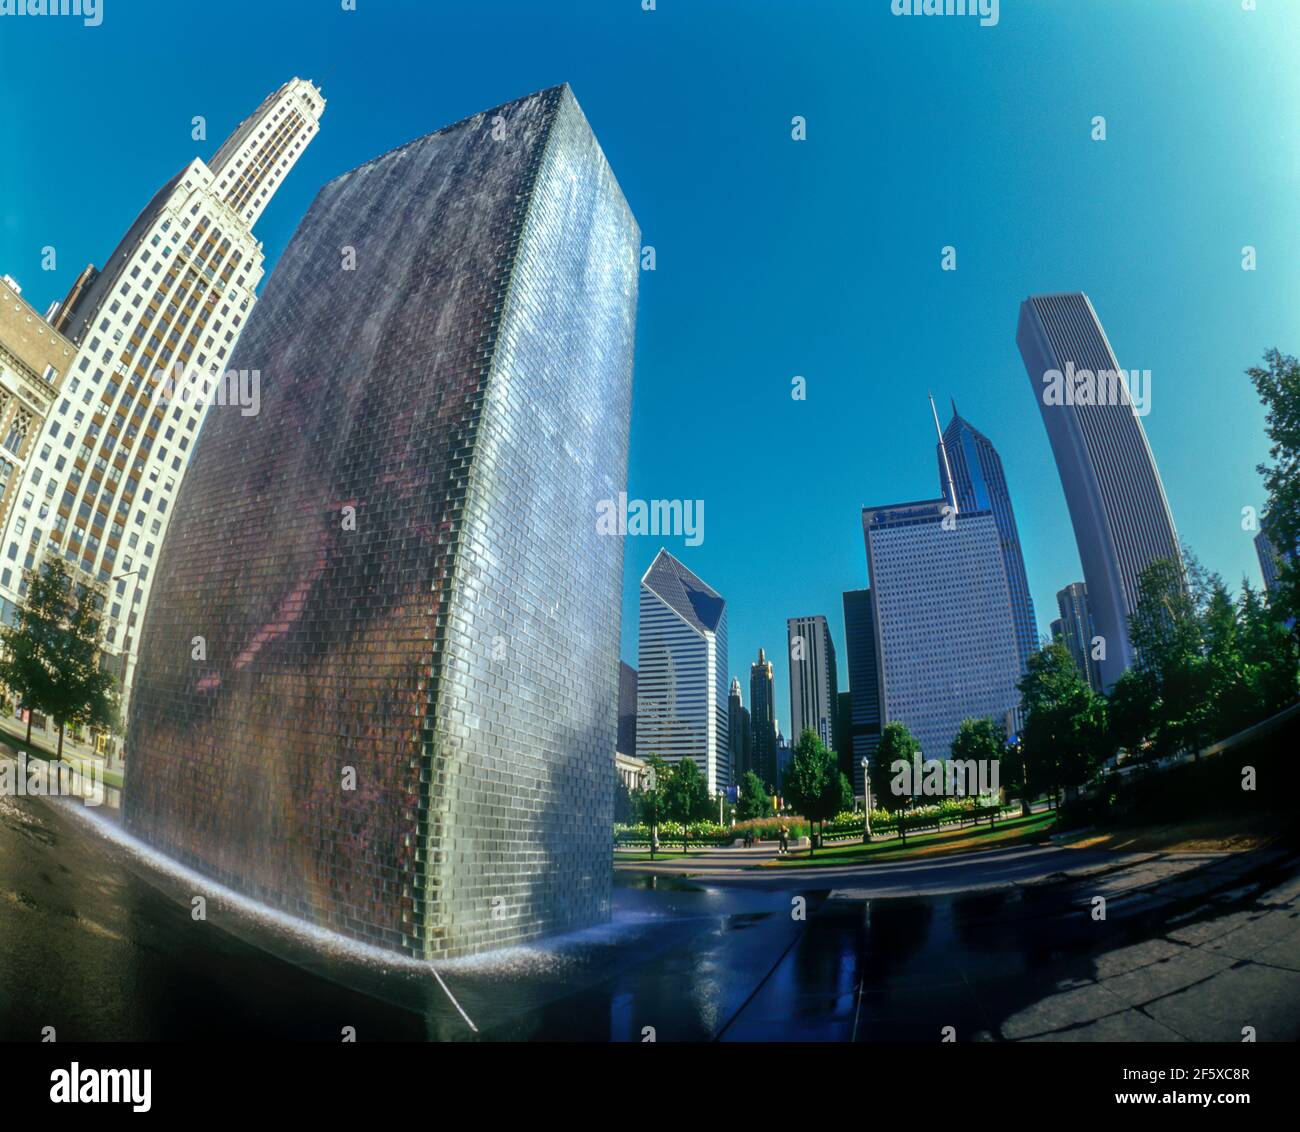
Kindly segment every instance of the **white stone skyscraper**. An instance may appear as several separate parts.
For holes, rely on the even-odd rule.
[[[640,758],[658,755],[671,765],[686,757],[694,760],[713,794],[731,784],[727,666],[727,621],[725,600],[669,553],[662,549],[642,578],[640,590],[637,743]]]
[[[1108,690],[1135,659],[1127,622],[1137,605],[1140,574],[1153,562],[1164,559],[1182,564],[1177,534],[1156,465],[1132,397],[1129,379],[1122,371],[1089,298],[1081,292],[1030,296],[1021,305],[1016,339],[1048,433],[1071,518],[1096,632],[1103,639],[1105,656],[1097,658],[1102,686]]]
[[[129,690],[138,634],[174,502],[210,404],[218,401],[226,412],[252,413],[258,400],[252,374],[236,382],[225,377],[231,353],[248,320],[263,273],[263,250],[250,229],[315,134],[326,102],[313,83],[295,78],[270,95],[232,134],[209,164],[195,157],[153,196],[100,271],[85,269],[50,321],[78,346],[56,399],[27,440],[21,480],[0,523],[0,597],[7,617],[26,592],[22,573],[52,551],[89,578],[112,583],[107,636],[109,659]]]

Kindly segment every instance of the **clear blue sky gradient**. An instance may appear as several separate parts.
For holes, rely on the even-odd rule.
[[[780,721],[789,721],[784,629],[787,615],[827,614],[843,655],[842,591],[867,583],[859,507],[937,494],[934,436],[925,393],[949,399],[997,445],[1006,464],[1041,629],[1053,616],[1055,589],[1082,576],[1063,496],[1033,393],[1013,342],[1019,300],[1031,292],[1082,289],[1090,293],[1123,366],[1153,371],[1153,411],[1144,421],[1182,538],[1231,581],[1260,576],[1240,509],[1264,503],[1255,465],[1264,457],[1263,414],[1243,373],[1270,346],[1300,351],[1299,90],[1300,5],[1265,0],[1250,14],[1235,0],[1003,0],[998,27],[958,18],[893,18],[886,0],[664,0],[649,14],[635,1],[360,0],[355,14],[332,0],[237,0],[214,4],[104,0],[103,26],[39,17],[0,19],[0,156],[0,269],[17,277],[38,309],[60,296],[85,262],[101,264],[151,194],[195,153],[209,159],[224,135],[274,87],[296,74],[319,82],[329,102],[320,134],[258,225],[271,267],[323,182],[392,147],[492,105],[563,80],[572,83],[659,261],[641,280],[629,492],[633,497],[705,500],[704,545],[665,544],[729,600],[730,666],[748,693],[748,665],[761,644],[775,657]],[[661,544],[628,539],[622,653],[635,664],[638,580]],[[1259,247],[1259,271],[1240,270],[1242,245]],[[1089,140],[1092,115],[1107,116],[1109,140]],[[958,272],[940,272],[940,248],[957,247]],[[190,118],[207,116],[208,142],[191,141]],[[58,271],[40,271],[41,247],[57,247]],[[808,141],[791,141],[791,116],[807,117]],[[790,399],[792,376],[807,377],[808,401]]]

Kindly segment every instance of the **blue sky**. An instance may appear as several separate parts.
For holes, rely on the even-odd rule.
[[[743,678],[760,644],[775,654],[780,720],[789,721],[783,630],[786,616],[826,613],[842,653],[841,591],[867,583],[859,507],[936,494],[934,436],[925,393],[949,399],[998,446],[1007,468],[1041,629],[1051,620],[1056,589],[1082,576],[1060,484],[1014,336],[1019,301],[1030,292],[1083,288],[1090,294],[1123,366],[1153,371],[1153,409],[1144,421],[1182,539],[1231,581],[1259,573],[1240,509],[1264,503],[1254,465],[1265,456],[1262,412],[1242,371],[1271,346],[1300,351],[1300,121],[1296,118],[1300,13],[1289,0],[1259,0],[1259,11],[1242,12],[1239,0],[1003,0],[996,28],[965,18],[894,18],[888,0],[663,0],[649,13],[637,1],[360,0],[354,13],[332,0],[230,0],[218,5],[105,0],[101,27],[39,16],[0,19],[1,270],[17,277],[38,308],[59,297],[86,261],[102,262],[150,195],[194,154],[209,158],[224,135],[273,88],[294,74],[318,81],[329,101],[320,134],[258,225],[272,267],[321,183],[379,153],[477,111],[562,80],[572,83],[658,259],[658,271],[641,276],[629,492],[633,497],[705,500],[705,542],[665,544],[728,599],[732,671]],[[623,616],[623,656],[636,663],[637,584],[660,542],[629,538]],[[207,116],[208,142],[191,141],[191,116]],[[940,272],[940,248],[957,247],[958,271]],[[1239,269],[1244,244],[1258,247],[1258,271]],[[1090,120],[1105,115],[1109,140],[1091,141]],[[807,118],[808,141],[791,141],[792,116]],[[39,269],[44,245],[58,249],[58,270]],[[807,401],[790,399],[792,376],[807,378]]]

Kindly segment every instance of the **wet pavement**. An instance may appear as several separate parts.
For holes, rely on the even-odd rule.
[[[940,1041],[947,1026],[957,1040],[1241,1040],[1243,1026],[1254,1027],[1260,1041],[1300,1037],[1300,862],[1288,850],[1232,855],[1110,854],[1049,848],[1008,849],[906,869],[884,864],[832,875],[695,877],[617,870],[612,923],[539,945],[430,967],[355,945],[260,909],[130,842],[113,823],[69,802],[0,797],[0,952],[8,969],[0,985],[0,1039],[35,1040],[51,1025],[60,1040],[303,1039],[337,1041],[347,1026],[362,1040]],[[207,898],[206,920],[190,916],[195,894]],[[1093,919],[1096,895],[1107,900],[1106,920]]]

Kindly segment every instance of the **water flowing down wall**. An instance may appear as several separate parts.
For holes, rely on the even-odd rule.
[[[342,933],[422,957],[461,955],[591,923],[608,915],[622,560],[621,540],[596,534],[596,504],[625,486],[640,232],[572,92],[561,86],[488,111],[379,157],[322,188],[270,279],[230,365],[261,372],[260,413],[213,408],[183,485],[143,631],[128,739],[125,821],[135,835],[242,892]]]

